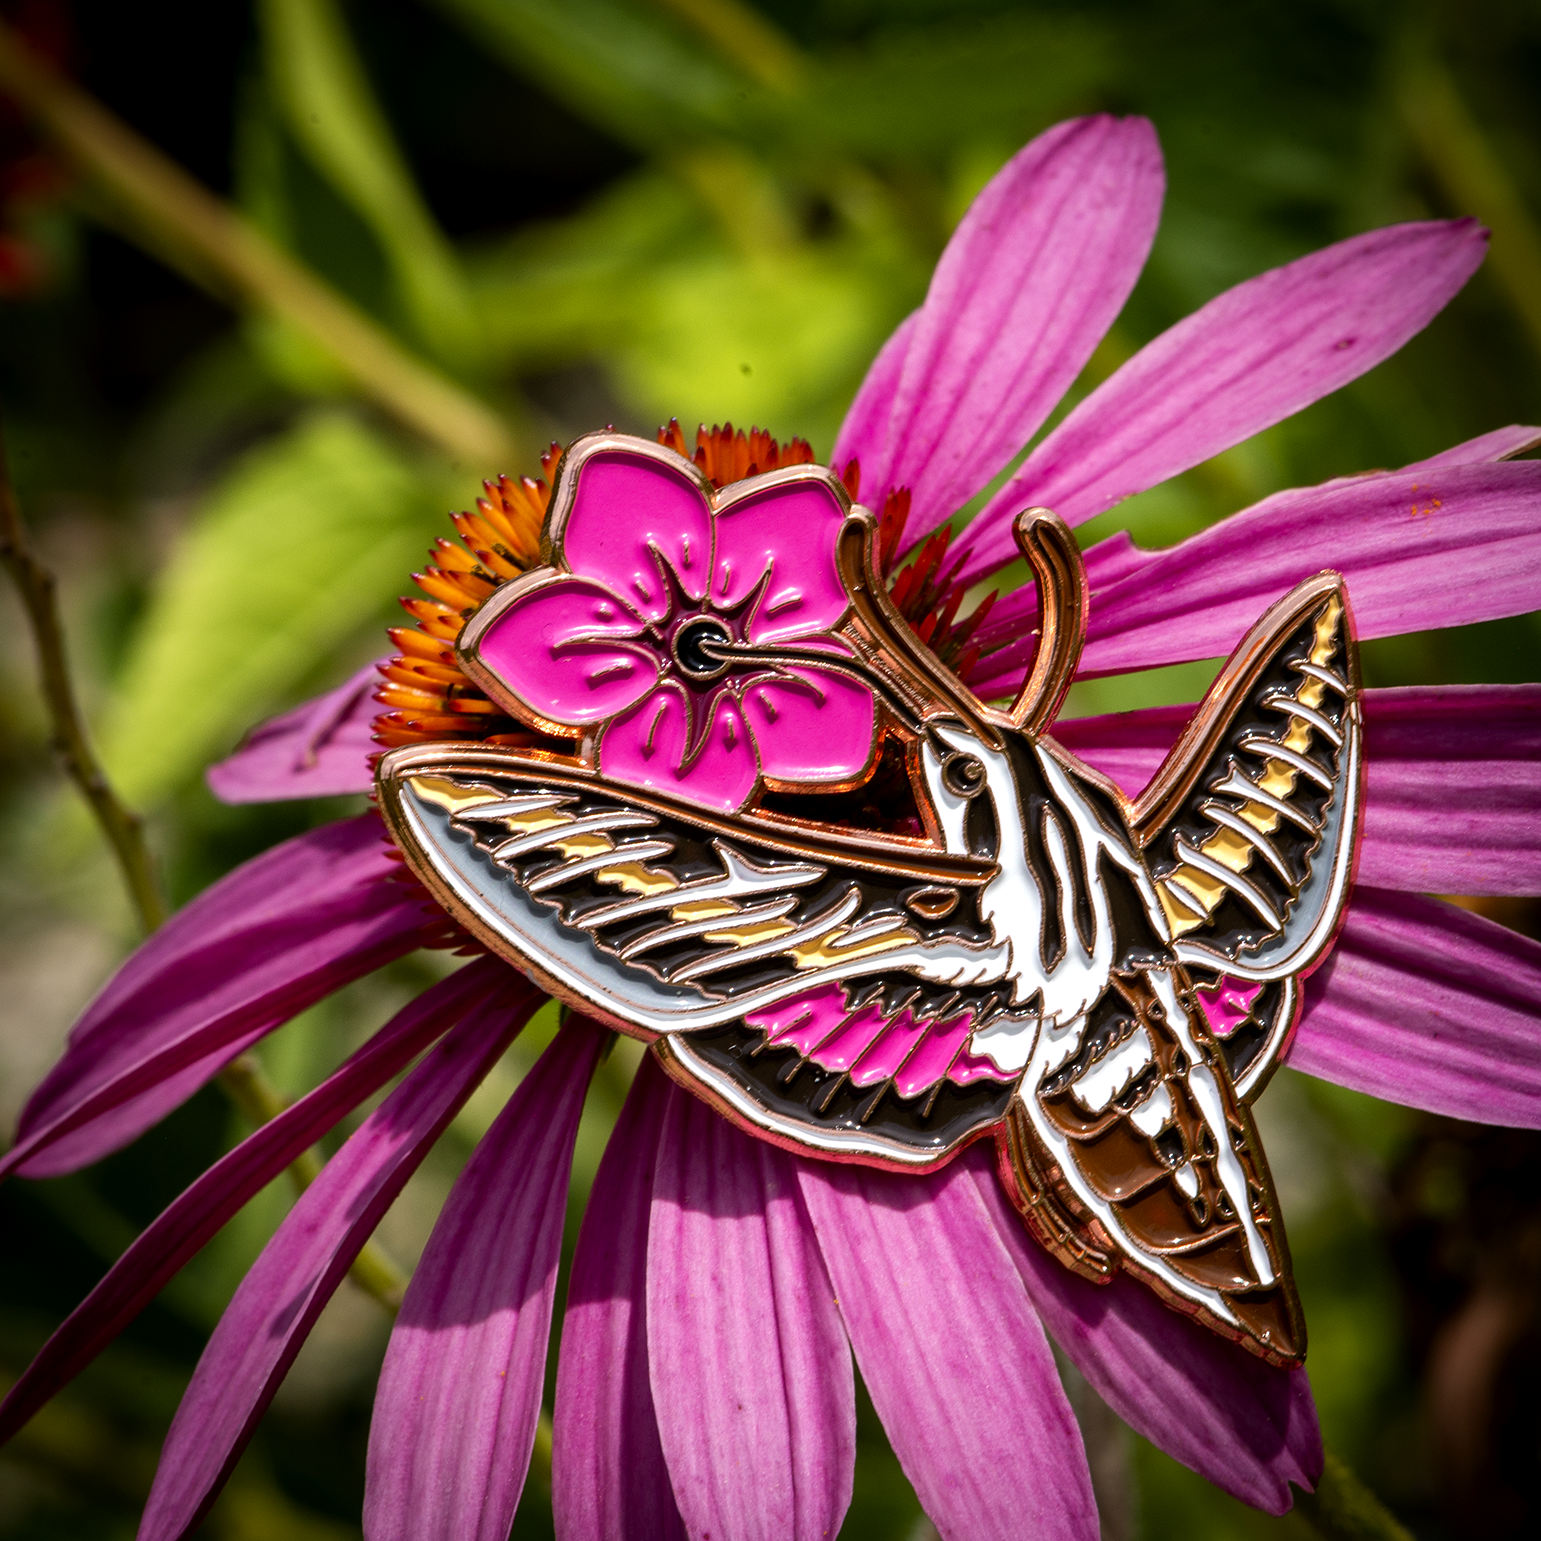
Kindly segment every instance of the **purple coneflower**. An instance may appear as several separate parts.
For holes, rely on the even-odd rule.
[[[1123,1274],[1101,1288],[1071,1273],[1028,1238],[978,1146],[926,1177],[822,1164],[751,1139],[669,1081],[647,1057],[612,1138],[577,1243],[557,1381],[553,1475],[557,1532],[566,1537],[833,1536],[852,1493],[855,1359],[918,1498],[946,1537],[1097,1535],[1087,1464],[1045,1332],[1136,1431],[1247,1503],[1278,1513],[1321,1473],[1322,1451],[1306,1372],[1277,1369],[1193,1324]],[[1010,695],[1031,658],[1037,604],[1030,588],[960,621],[960,595],[1013,556],[1012,516],[1038,504],[1078,524],[1278,422],[1373,367],[1429,322],[1481,263],[1486,234],[1472,222],[1408,224],[1354,238],[1233,288],[1145,347],[1044,437],[948,552],[942,523],[990,483],[1039,429],[1123,306],[1154,238],[1164,177],[1149,123],[1096,117],[1057,126],[1021,151],[979,196],[943,254],[924,305],[884,345],[841,430],[832,460],[880,517],[885,568],[907,541],[919,555],[892,580],[899,609],[980,696]],[[1289,1064],[1361,1091],[1461,1119],[1541,1126],[1541,946],[1424,893],[1528,894],[1541,890],[1541,688],[1476,686],[1367,692],[1367,801],[1357,887],[1334,958],[1312,978]],[[354,1107],[407,1071],[305,1192],[240,1287],[206,1349],[169,1435],[140,1534],[149,1541],[183,1536],[210,1504],[312,1324],[375,1225],[456,1111],[541,1002],[530,983],[485,955],[423,993],[319,1086],[227,1155],[153,1223],[43,1350],[0,1410],[6,1436],[109,1341],[242,1204]],[[446,1203],[395,1324],[375,1403],[364,1517],[370,1539],[506,1537],[536,1435],[574,1131],[605,1034],[571,1016],[476,1150]],[[465,940],[405,876],[373,812],[292,839],[222,879],[149,940],[106,985],[26,1109],[4,1170],[39,1178],[79,1168],[130,1141],[265,1034],[342,985],[417,947]],[[1415,465],[1275,495],[1167,551],[1144,552],[1119,535],[1086,552],[1092,596],[1085,674],[1134,670],[1224,654],[1272,599],[1325,566],[1344,573],[1364,638],[1528,612],[1541,600],[1541,464],[1506,462],[1541,433],[1504,428]],[[376,743],[521,734],[455,667],[452,640],[483,599],[534,562],[545,484],[502,480],[458,527],[470,551],[443,541],[386,673]],[[232,802],[363,790],[370,786],[371,673],[266,726],[210,780]],[[1133,793],[1146,781],[1189,713],[1179,707],[1057,724],[1054,735]],[[805,445],[719,431],[698,436],[695,459],[717,485],[812,457]]]

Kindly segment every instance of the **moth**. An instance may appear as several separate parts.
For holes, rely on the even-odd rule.
[[[376,771],[381,810],[411,869],[468,931],[568,1005],[648,1043],[672,1077],[749,1132],[801,1154],[916,1173],[939,1167],[976,1139],[994,1140],[1000,1179],[1029,1231],[1071,1270],[1098,1282],[1126,1269],[1176,1308],[1278,1366],[1302,1361],[1306,1338],[1281,1215],[1250,1107],[1280,1060],[1299,1016],[1301,981],[1329,952],[1352,881],[1361,796],[1361,700],[1352,617],[1342,577],[1321,572],[1275,602],[1238,646],[1150,785],[1135,800],[1056,743],[1051,730],[1083,647],[1089,598],[1080,553],[1065,523],[1041,508],[1019,515],[1014,533],[1039,589],[1040,631],[1033,667],[1011,704],[982,702],[922,644],[891,603],[875,562],[875,521],[824,467],[796,466],[714,492],[691,463],[649,442],[606,432],[576,442],[557,469],[542,545],[548,565],[495,591],[457,641],[460,666],[533,734],[527,745],[413,745],[385,754]],[[657,670],[657,713],[640,744],[648,755],[669,713],[727,738],[692,753],[749,752],[733,732],[760,681],[838,680],[871,702],[871,744],[860,764],[811,779],[772,775],[766,750],[744,801],[694,795],[689,775],[614,775],[604,736],[620,719],[607,694],[631,667]],[[599,546],[582,507],[624,476],[671,478],[711,511],[698,539],[668,533],[647,497],[617,512]],[[538,618],[587,593],[573,565],[582,544],[648,598],[589,599],[584,624],[556,634]],[[820,628],[791,640],[762,618],[812,592],[810,549],[839,583]],[[553,717],[542,680],[583,670],[595,705]],[[819,528],[771,516],[791,494],[830,506]],[[763,704],[757,743],[775,730]]]

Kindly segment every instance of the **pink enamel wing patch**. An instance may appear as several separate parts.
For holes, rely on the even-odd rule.
[[[476,619],[470,642],[483,679],[523,717],[556,733],[593,732],[598,768],[614,781],[666,790],[711,808],[736,811],[763,785],[832,787],[858,780],[871,763],[876,731],[874,693],[841,667],[851,649],[833,634],[851,607],[836,564],[836,542],[848,510],[823,467],[796,467],[713,495],[694,467],[669,452],[640,447],[598,449],[571,474],[550,527],[550,565],[502,591]]]
[[[1054,719],[1080,659],[1090,597],[1075,537],[1049,510],[1021,512],[1015,537],[1037,583],[1041,624],[1033,663],[1010,703],[982,701],[922,642],[895,606],[877,563],[878,523],[826,468],[798,463],[714,489],[699,468],[670,448],[606,431],[577,441],[558,464],[542,539],[543,565],[498,587],[466,621],[455,662],[531,735],[525,741],[418,743],[391,750],[376,770],[382,811],[410,867],[462,927],[570,1006],[646,1042],[672,1077],[754,1135],[805,1154],[910,1172],[933,1170],[980,1137],[996,1141],[1001,1178],[1030,1231],[1069,1267],[1096,1280],[1131,1271],[1173,1305],[1277,1365],[1298,1364],[1305,1341],[1282,1228],[1249,1105],[1282,1057],[1300,1012],[1301,982],[1329,954],[1353,878],[1360,803],[1362,723],[1351,610],[1341,576],[1319,573],[1278,598],[1242,641],[1147,789],[1134,801],[1054,741]]]

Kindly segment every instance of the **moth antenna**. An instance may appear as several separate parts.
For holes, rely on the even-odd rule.
[[[1085,641],[1088,605],[1084,561],[1070,529],[1059,516],[1046,508],[1034,507],[1020,513],[1014,523],[1015,542],[1032,569],[1038,587],[1041,620],[1039,640],[1032,668],[1008,713],[1016,727],[1027,735],[1039,735],[1054,717],[1073,678]]]
[[[1005,745],[998,725],[1004,719],[983,705],[917,636],[893,604],[878,569],[875,548],[876,527],[870,513],[859,509],[852,512],[839,534],[836,551],[841,578],[851,598],[857,634],[865,644],[857,650],[882,659],[905,695],[913,700],[922,717],[936,709],[955,716],[987,747],[999,750]]]

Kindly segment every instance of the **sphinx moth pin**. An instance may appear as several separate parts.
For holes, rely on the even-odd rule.
[[[566,1003],[650,1044],[672,1077],[752,1133],[804,1154],[913,1172],[936,1168],[977,1137],[994,1137],[1002,1182],[1030,1231],[1068,1267],[1096,1281],[1126,1268],[1176,1307],[1277,1365],[1300,1363],[1306,1341],[1281,1218],[1249,1107],[1284,1051],[1300,1010],[1300,983],[1331,948],[1352,881],[1361,787],[1361,707],[1352,619],[1341,576],[1322,572],[1277,601],[1240,644],[1147,790],[1132,801],[1049,736],[1083,645],[1088,599],[1080,556],[1066,525],[1044,509],[1020,515],[1015,535],[1037,581],[1043,623],[1033,669],[1009,708],[982,703],[914,636],[875,573],[873,520],[826,467],[799,465],[714,490],[692,463],[659,444],[607,432],[575,442],[556,471],[539,568],[499,588],[466,625],[457,646],[463,670],[530,731],[529,745],[412,745],[384,755],[376,776],[388,827],[415,873],[472,934]]]

